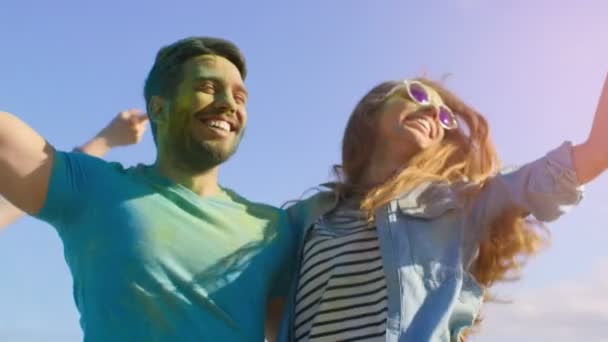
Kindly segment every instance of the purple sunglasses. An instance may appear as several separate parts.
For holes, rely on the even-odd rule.
[[[443,128],[447,130],[452,130],[458,128],[458,122],[455,115],[450,108],[443,104],[436,105],[432,103],[430,95],[426,87],[421,82],[417,81],[404,80],[401,84],[397,85],[389,94],[390,96],[400,89],[405,88],[410,99],[414,101],[419,105],[427,107],[430,106],[434,106],[437,111],[438,121]]]

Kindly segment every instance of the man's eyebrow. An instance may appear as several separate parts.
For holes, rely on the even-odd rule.
[[[208,81],[212,81],[218,83],[222,83],[222,80],[219,78],[215,76],[206,76],[202,75],[204,76],[196,76],[194,80],[195,82]]]

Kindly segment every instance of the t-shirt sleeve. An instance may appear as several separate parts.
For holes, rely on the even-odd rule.
[[[276,298],[287,297],[292,283],[296,267],[298,248],[297,237],[294,230],[289,223],[286,213],[283,211],[280,222],[281,242],[281,248],[283,252],[281,264],[279,266],[278,273],[275,278],[275,282],[272,287],[271,294],[271,298]]]
[[[34,216],[53,225],[58,229],[60,229],[73,222],[92,204],[91,202],[94,197],[93,191],[95,183],[102,180],[103,173],[109,164],[103,160],[81,153],[55,151],[53,165],[49,182],[47,194],[45,202],[41,210]]]

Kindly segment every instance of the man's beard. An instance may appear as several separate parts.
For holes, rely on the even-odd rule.
[[[179,130],[173,130],[169,141],[169,148],[170,158],[175,162],[177,167],[185,171],[195,174],[207,171],[219,165],[228,160],[231,156],[235,154],[244,134],[245,129],[243,127],[236,137],[232,145],[227,148],[214,144],[214,141],[203,141],[197,140],[191,130],[189,125]]]

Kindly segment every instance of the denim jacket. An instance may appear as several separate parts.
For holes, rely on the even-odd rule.
[[[464,200],[458,194],[471,184],[425,183],[395,199],[375,213],[375,218],[387,284],[388,302],[386,341],[458,341],[461,332],[472,325],[481,307],[484,290],[468,271],[477,255],[480,241],[487,232],[490,222],[506,209],[520,210],[523,216],[531,214],[541,221],[553,221],[582,199],[582,187],[578,186],[571,158],[571,143],[565,143],[544,157],[518,168],[501,172],[486,183],[470,207],[465,208]],[[322,191],[292,206],[288,210],[293,227],[298,230],[299,250],[294,277],[285,314],[282,321],[278,340],[284,342],[293,340],[294,300],[298,279],[302,246],[308,230],[318,218],[331,210],[338,204],[332,191]]]

